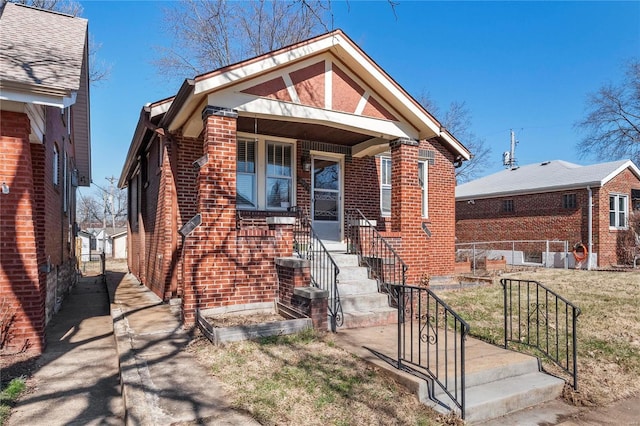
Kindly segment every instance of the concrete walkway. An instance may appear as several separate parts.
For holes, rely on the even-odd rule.
[[[183,328],[176,314],[172,313],[170,305],[164,303],[130,274],[107,273],[107,284],[111,300],[111,312],[122,383],[122,394],[125,406],[126,425],[159,425],[182,424],[248,425],[257,424],[249,415],[232,410],[220,383],[184,349],[191,337]]]
[[[64,302],[62,309],[47,327],[48,347],[38,361],[38,367],[30,381],[36,387],[21,399],[12,412],[8,425],[171,425],[258,425],[250,415],[232,409],[218,381],[212,376],[184,349],[190,338],[171,308],[125,271],[107,272],[107,286],[97,277],[82,278]],[[517,425],[638,424],[640,397],[635,397],[612,406],[593,410],[583,410],[567,406],[558,400],[486,423],[486,425]],[[382,371],[395,371],[374,352],[394,358],[395,334],[378,326],[366,329],[342,330],[336,334],[336,344],[380,367]],[[400,380],[410,388],[416,386],[415,377],[400,373]]]
[[[21,398],[8,421],[8,425],[123,425],[124,411],[120,390],[118,366],[107,292],[100,277],[81,278],[64,301],[62,308],[54,317],[47,327],[47,348],[37,362],[37,369],[29,383],[35,386],[33,390]]]

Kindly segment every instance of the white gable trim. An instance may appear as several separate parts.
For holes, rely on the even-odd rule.
[[[332,61],[328,60],[325,60],[325,108],[330,110],[332,109],[333,85],[332,87],[333,77],[333,72]]]
[[[226,93],[209,95],[208,104],[217,106],[237,110],[241,116],[243,112],[266,118],[275,118],[280,120],[307,123],[323,124],[338,128],[357,132],[389,140],[402,137],[417,139],[418,134],[417,130],[403,123],[386,120],[308,106],[266,98],[260,98],[240,93]]]
[[[298,95],[295,87],[292,80],[291,79],[289,72],[283,72],[282,75],[286,88],[290,97],[294,103],[300,104],[301,102]]]
[[[628,167],[640,180],[640,170],[633,162],[629,160],[624,163],[611,173],[602,179],[601,186],[602,186],[617,176]]]

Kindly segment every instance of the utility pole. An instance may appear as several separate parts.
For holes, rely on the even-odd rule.
[[[115,213],[114,204],[114,189],[115,191],[114,183],[117,179],[112,175],[111,177],[106,177],[105,179],[110,182],[109,191],[109,198],[110,210],[112,218],[112,232],[115,232],[115,216],[114,211]]]
[[[512,130],[510,130],[511,139],[510,144],[510,151],[505,151],[503,154],[503,164],[506,168],[513,169],[517,168],[517,162],[515,156],[515,147],[518,142],[515,138],[515,132]]]

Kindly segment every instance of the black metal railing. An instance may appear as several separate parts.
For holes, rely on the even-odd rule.
[[[314,229],[308,216],[304,215],[300,210],[296,210],[298,213],[294,230],[294,250],[299,257],[309,260],[310,264],[310,274],[312,285],[328,292],[329,293],[328,306],[331,330],[335,332],[338,327],[343,325],[343,313],[338,290],[338,280],[339,268],[322,242],[318,237]]]
[[[507,348],[509,342],[530,346],[535,348],[556,364],[565,372],[572,377],[572,387],[578,391],[577,350],[577,319],[581,311],[577,306],[543,285],[537,281],[512,279],[501,279],[504,296],[504,347]]]
[[[408,267],[386,239],[382,237],[373,224],[367,219],[359,209],[353,209],[346,212],[346,232],[348,253],[358,255],[360,265],[367,267],[372,278],[377,280],[379,291],[389,294],[389,301],[391,306],[398,307],[397,293],[393,286],[406,284],[406,274]]]
[[[430,386],[430,397],[435,401],[451,409],[458,408],[461,418],[465,418],[465,342],[470,326],[443,301],[426,287],[404,286],[396,286],[399,297],[398,322],[398,368],[406,371],[408,366],[410,372],[425,375]],[[436,384],[449,398],[435,392]]]

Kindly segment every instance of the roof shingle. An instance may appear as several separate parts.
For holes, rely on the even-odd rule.
[[[87,20],[62,14],[7,2],[0,18],[0,80],[5,81],[65,90],[78,90],[81,83],[80,77],[86,40]]]
[[[506,170],[460,185],[456,187],[456,199],[462,200],[473,198],[486,198],[490,197],[543,192],[589,186],[597,187],[601,186],[623,170],[628,167],[640,178],[640,170],[629,160],[623,160],[584,166],[559,160],[527,165],[511,170]]]

